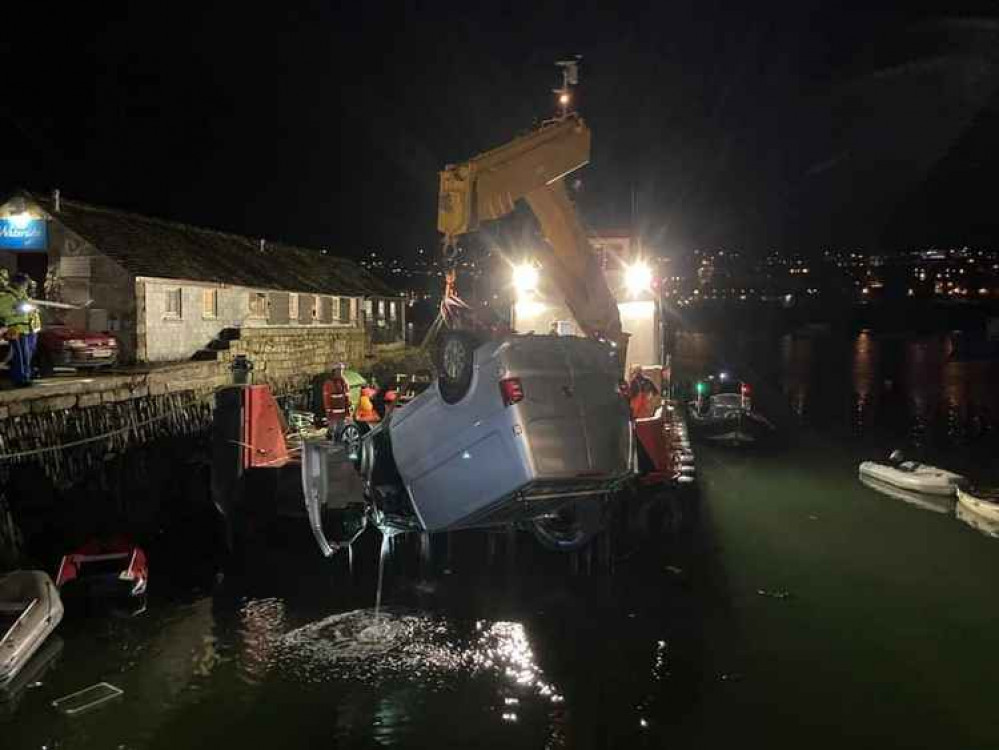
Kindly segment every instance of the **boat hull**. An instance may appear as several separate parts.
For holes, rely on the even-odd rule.
[[[711,415],[705,416],[698,414],[695,407],[691,406],[688,411],[687,420],[692,435],[700,441],[735,446],[756,444],[765,440],[773,435],[773,427],[762,417],[751,412],[730,413],[720,417]]]
[[[13,624],[0,635],[0,686],[7,684],[14,679],[61,621],[63,614],[63,607],[58,591],[48,575],[41,571],[22,571],[11,572],[0,579],[0,602],[14,608],[24,605]]]
[[[965,483],[965,477],[930,466],[918,465],[914,471],[901,470],[889,465],[867,460],[859,465],[859,476],[905,491],[925,495],[936,495],[946,497],[954,497],[958,487]]]
[[[957,500],[959,504],[969,512],[981,517],[993,524],[999,524],[999,502],[993,501],[976,496],[970,491],[960,488],[957,491]]]

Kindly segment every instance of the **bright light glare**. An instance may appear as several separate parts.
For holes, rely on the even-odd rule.
[[[728,377],[728,373],[723,371],[719,375],[720,380],[725,381]]]
[[[570,95],[567,93],[562,93],[559,97],[559,103],[564,106],[570,104]]]
[[[517,292],[522,294],[534,291],[537,289],[539,278],[538,270],[532,263],[523,263],[514,267],[513,274],[513,282]]]
[[[10,216],[9,219],[10,223],[17,229],[22,230],[28,226],[32,218],[30,214],[25,211]]]
[[[633,295],[650,290],[652,282],[652,272],[648,265],[643,261],[639,261],[628,266],[625,273],[625,283],[628,291]]]

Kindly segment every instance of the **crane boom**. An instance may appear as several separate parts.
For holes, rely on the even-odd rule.
[[[462,164],[448,165],[440,174],[438,228],[449,244],[458,236],[477,230],[483,221],[495,220],[511,213],[517,200],[525,199],[538,219],[551,250],[544,268],[564,297],[568,308],[586,335],[606,338],[621,347],[622,362],[627,339],[622,329],[616,300],[608,287],[594,251],[579,220],[564,182],[565,177],[589,162],[591,135],[582,118],[577,113],[570,113],[504,145],[479,155]]]

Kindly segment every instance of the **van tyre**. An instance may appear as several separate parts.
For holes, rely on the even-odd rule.
[[[453,404],[457,403],[465,397],[470,389],[473,373],[474,353],[480,342],[477,337],[467,331],[446,331],[440,338],[435,354],[434,362],[438,375],[438,383],[441,396],[446,403]]]

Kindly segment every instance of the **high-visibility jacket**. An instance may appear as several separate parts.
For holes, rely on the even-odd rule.
[[[323,405],[329,422],[345,419],[349,412],[349,385],[343,377],[334,376],[323,383]]]
[[[377,391],[373,388],[367,386],[361,388],[358,406],[355,415],[356,421],[371,422],[376,422],[381,420],[373,405],[372,398]]]
[[[22,289],[8,287],[0,290],[0,319],[10,332],[22,334],[30,332],[31,313],[25,311],[20,307],[29,300],[26,291]]]

